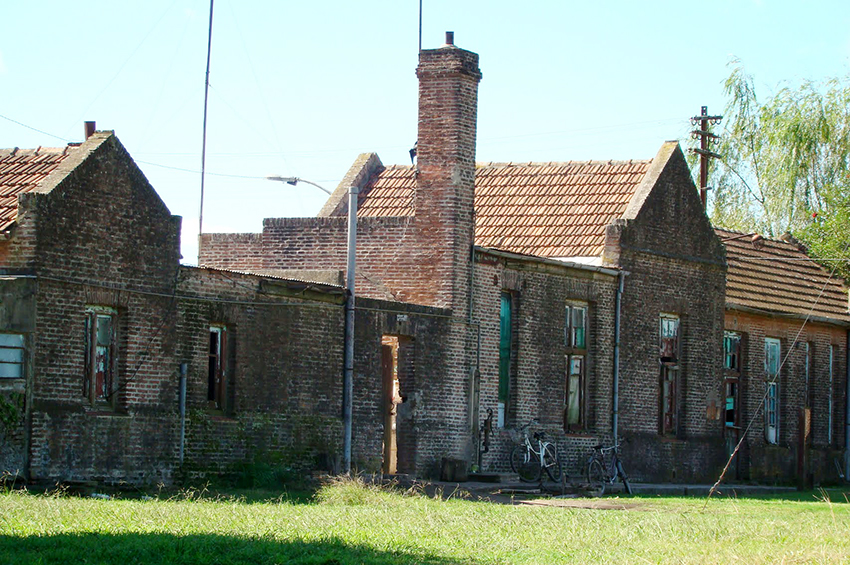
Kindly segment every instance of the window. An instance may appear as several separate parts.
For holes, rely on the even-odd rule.
[[[24,336],[20,334],[5,333],[0,335],[0,379],[7,378],[20,378],[24,376]]]
[[[765,385],[766,389],[765,400],[765,438],[768,443],[777,444],[779,439],[779,391],[780,357],[781,352],[780,341],[774,338],[765,338],[765,352],[764,356],[765,372]]]
[[[834,420],[833,416],[834,404],[834,375],[835,353],[835,346],[830,344],[828,351],[828,376],[829,380],[828,397],[828,414],[827,441],[828,445],[832,445],[834,436],[833,431],[833,424]]]
[[[225,410],[226,384],[226,329],[222,326],[211,326],[209,334],[208,377],[208,406],[213,409],[220,410]]]
[[[512,318],[513,297],[510,292],[501,292],[500,317],[499,373],[498,404],[497,427],[505,427],[510,400],[511,378],[510,380],[511,360],[513,351]]]
[[[566,318],[565,345],[569,348],[582,349],[586,349],[587,304],[568,304],[566,307]]]
[[[580,303],[568,303],[565,309],[566,380],[564,419],[564,430],[573,431],[580,429],[584,424],[584,417],[587,346],[587,332],[588,308],[586,304]]]
[[[813,374],[812,370],[813,350],[812,344],[809,342],[804,343],[804,364],[803,368],[804,386],[804,408],[811,408],[811,375]]]
[[[724,335],[723,345],[724,349],[724,386],[725,396],[724,419],[726,428],[734,428],[740,426],[739,402],[741,367],[741,333],[726,331]]]
[[[661,435],[676,436],[678,429],[679,362],[680,332],[680,321],[678,316],[670,314],[662,314],[660,318],[659,349],[661,367],[660,384],[660,431]]]
[[[84,379],[84,395],[91,403],[112,403],[114,393],[116,389],[116,339],[117,313],[113,308],[94,306],[86,308],[85,336],[86,352],[86,363]]]

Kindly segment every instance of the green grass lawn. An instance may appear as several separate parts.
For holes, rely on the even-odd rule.
[[[324,487],[312,498],[266,500],[185,496],[151,500],[115,499],[107,500],[61,495],[39,495],[18,491],[0,493],[0,564],[116,563],[121,564],[259,564],[290,563],[333,564],[364,563],[370,564],[615,563],[850,563],[850,505],[843,494],[833,490],[825,501],[822,493],[807,494],[797,499],[710,499],[639,497],[578,501],[567,507],[499,504],[399,494],[351,483]],[[580,508],[577,504],[604,508]]]

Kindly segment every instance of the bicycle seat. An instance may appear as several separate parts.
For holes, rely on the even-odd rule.
[[[601,450],[603,448],[603,444],[600,443],[600,444],[594,446],[593,449],[596,450]]]

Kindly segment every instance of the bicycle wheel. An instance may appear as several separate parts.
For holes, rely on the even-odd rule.
[[[518,445],[513,449],[510,460],[512,470],[519,475],[520,480],[526,482],[534,482],[538,480],[542,471],[537,458],[525,445]]]
[[[633,494],[628,479],[621,462],[618,460],[616,465],[618,474],[623,483],[626,493],[630,495]]]
[[[543,464],[547,474],[551,480],[556,482],[560,480],[561,472],[559,461],[558,459],[555,445],[547,443],[543,447]]]
[[[600,459],[592,458],[588,464],[587,471],[587,478],[590,488],[601,496],[604,492],[605,488],[606,474]]]

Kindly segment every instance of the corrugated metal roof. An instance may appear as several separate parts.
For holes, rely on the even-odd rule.
[[[842,281],[812,259],[795,243],[761,237],[734,231],[717,228],[714,230],[726,246],[727,264],[726,304],[732,306],[804,317],[809,316],[834,319],[843,322],[850,322],[847,292]]]

